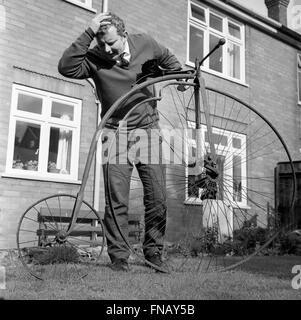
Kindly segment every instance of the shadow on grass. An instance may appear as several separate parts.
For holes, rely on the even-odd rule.
[[[259,274],[263,275],[267,277],[276,277],[280,279],[292,279],[292,268],[296,265],[301,265],[301,256],[296,256],[288,255],[286,256],[257,256],[253,258],[234,269],[238,271],[242,271],[254,274]],[[235,262],[235,258],[229,258],[229,262],[234,263]]]
[[[162,299],[185,299],[209,300],[224,299],[228,300],[239,299],[298,299],[298,293],[291,288],[292,269],[293,265],[301,265],[301,257],[293,256],[277,256],[273,257],[259,256],[252,259],[230,272],[224,272],[209,275],[205,274],[178,273],[162,274],[154,272],[140,264],[131,264],[131,271],[123,273],[112,271],[107,261],[91,269],[91,273],[81,281],[57,281],[53,279],[46,281],[37,280],[30,276],[19,263],[7,268],[7,290],[3,291],[5,299],[37,300],[41,299],[54,300],[101,300],[106,299],[110,300],[137,299],[147,300]],[[229,262],[234,263],[240,258],[229,257]]]

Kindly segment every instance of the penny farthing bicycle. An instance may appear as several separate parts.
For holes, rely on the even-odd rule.
[[[115,102],[102,119],[92,140],[79,193],[75,196],[58,194],[38,201],[25,211],[20,220],[17,233],[18,250],[22,263],[33,276],[42,280],[55,275],[83,277],[96,265],[105,243],[105,228],[96,210],[83,200],[85,187],[99,138],[106,136],[105,125],[116,110],[121,109],[139,92],[156,92],[132,106],[119,125],[103,151],[106,156],[104,175],[108,177],[112,174],[119,176],[116,164],[116,146],[121,133],[128,132],[127,121],[135,112],[151,104],[155,106],[159,116],[160,130],[153,130],[151,144],[159,146],[159,152],[151,151],[149,159],[160,166],[164,178],[160,186],[163,202],[146,205],[144,190],[135,166],[139,164],[143,150],[141,142],[141,130],[130,130],[135,142],[131,149],[133,169],[127,176],[120,170],[120,178],[128,181],[128,215],[139,215],[139,241],[132,242],[129,236],[128,227],[121,223],[112,196],[110,183],[106,183],[108,194],[107,201],[113,216],[115,225],[123,240],[123,244],[132,252],[132,266],[146,265],[160,272],[213,272],[230,269],[246,261],[271,244],[280,231],[278,227],[271,228],[271,219],[276,219],[279,213],[275,204],[274,170],[279,162],[287,162],[293,180],[289,192],[290,196],[289,207],[293,210],[296,180],[292,160],[285,142],[272,124],[257,109],[230,95],[213,88],[206,87],[200,68],[203,62],[223,44],[223,40],[201,61],[196,60],[194,70],[178,71],[169,71],[158,69],[139,80],[130,91]],[[162,257],[163,265],[159,267],[144,259],[143,252],[159,234],[164,234],[164,240]],[[166,223],[156,225],[156,213],[163,205],[166,209]],[[255,229],[260,236],[249,236]],[[46,260],[48,256],[52,257],[51,263]]]

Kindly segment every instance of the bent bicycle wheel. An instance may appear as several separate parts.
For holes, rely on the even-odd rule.
[[[281,228],[278,221],[282,213],[276,205],[275,192],[275,170],[279,162],[287,162],[289,171],[294,179],[290,192],[289,206],[292,210],[295,194],[295,183],[294,170],[290,155],[284,141],[269,121],[252,107],[233,97],[213,89],[206,88],[206,95],[209,111],[204,109],[204,104],[196,99],[196,84],[188,81],[161,81],[156,82],[157,97],[137,103],[125,116],[114,136],[108,149],[106,172],[108,196],[108,203],[116,225],[124,241],[133,254],[138,264],[142,262],[160,271],[191,272],[213,272],[234,267],[246,261],[264,249],[269,247]],[[127,126],[131,118],[137,110],[148,115],[150,102],[155,103],[159,118],[160,130],[153,128],[148,132],[144,129],[133,130]],[[141,223],[145,226],[144,237],[140,242],[131,240],[124,218],[126,214],[140,215]],[[156,166],[164,180],[157,184],[152,193],[147,185],[147,180],[142,179],[141,166]],[[113,175],[116,184],[125,182],[128,188],[124,194],[129,198],[122,203],[118,200],[112,182],[108,182]],[[159,266],[150,262],[145,253],[156,246],[162,256],[163,264]],[[127,158],[123,157],[122,164],[116,155],[120,142],[126,135],[127,139]],[[150,89],[147,82],[143,90]]]
[[[84,200],[71,233],[67,234],[67,230],[71,220],[72,211],[77,198],[74,196],[66,194],[58,194],[47,197],[31,205],[23,214],[18,225],[17,236],[17,242],[19,257],[22,263],[31,275],[41,280],[55,279],[67,281],[77,280],[85,277],[98,262],[105,244],[104,229],[102,222],[97,212],[87,203]]]

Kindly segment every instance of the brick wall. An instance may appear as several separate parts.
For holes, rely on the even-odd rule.
[[[5,172],[12,86],[14,82],[40,89],[82,99],[82,122],[80,148],[79,179],[81,179],[92,136],[95,130],[96,122],[96,109],[89,85],[82,81],[67,80],[60,76],[57,70],[57,63],[62,53],[85,29],[89,20],[93,17],[94,13],[61,0],[30,0],[26,1],[16,0],[0,0],[1,12],[5,12],[5,23],[1,23],[0,34],[0,164],[0,175]],[[66,193],[77,194],[80,185],[49,182],[24,180],[0,177],[0,248],[15,247],[16,243],[15,237],[17,224],[22,214],[29,205],[46,196],[58,193]],[[92,165],[90,176],[86,190],[85,198],[89,203],[93,203],[93,185],[94,179],[93,174],[94,170]],[[100,10],[101,1],[94,1],[94,9]]]
[[[265,116],[266,116],[277,129],[287,144],[292,156],[294,160],[299,160],[301,156],[299,152],[300,145],[299,128],[299,107],[297,103],[297,50],[285,44],[280,41],[254,29],[250,29],[247,40],[249,56],[248,62],[248,83],[250,87],[249,92],[249,102],[253,105]]]
[[[187,0],[179,0],[175,1],[167,0],[158,0],[154,1],[148,0],[126,0],[122,1],[116,0],[109,0],[109,10],[114,12],[125,20],[126,26],[129,33],[147,33],[154,37],[159,42],[166,46],[177,56],[181,63],[185,63],[186,57],[187,20]]]

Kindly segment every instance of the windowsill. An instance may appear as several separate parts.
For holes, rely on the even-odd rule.
[[[233,78],[229,77],[226,76],[222,74],[206,68],[202,67],[201,70],[202,72],[213,75],[227,81],[249,88],[249,86],[248,84],[241,80],[237,80]],[[185,63],[187,66],[192,67],[194,68],[194,64],[188,61],[188,62]]]
[[[203,201],[199,199],[192,199],[190,200],[186,200],[184,201],[184,205],[188,205],[201,206],[203,205]]]
[[[71,184],[75,184],[79,185],[83,182],[82,181],[73,179],[65,179],[60,177],[56,177],[43,175],[35,174],[31,174],[20,172],[13,173],[13,172],[5,172],[0,176],[3,178],[11,178],[16,179],[31,180],[40,181],[51,182],[60,183]]]
[[[184,205],[190,205],[199,206],[203,206],[203,201],[198,198],[199,199],[195,198],[197,199],[186,200],[184,201]],[[249,206],[244,204],[240,204],[242,205],[233,206],[234,209],[239,209],[237,208],[244,210],[249,210],[252,208]]]
[[[75,0],[65,0],[65,1],[77,6],[87,10],[94,13],[97,13],[97,10],[91,7],[87,6],[86,5]]]

